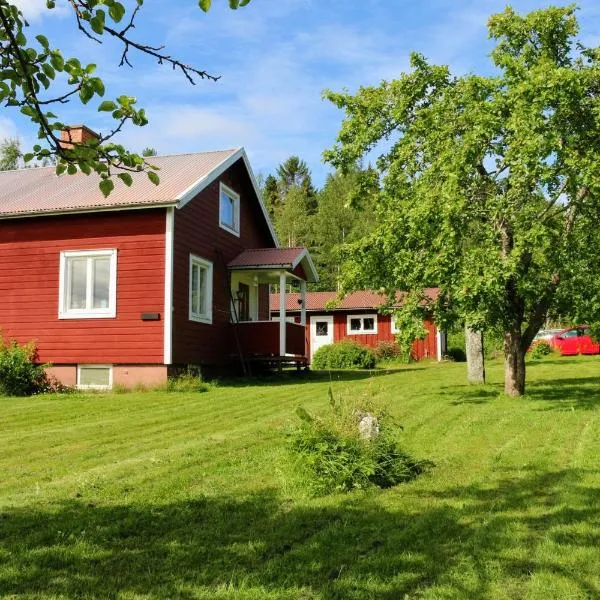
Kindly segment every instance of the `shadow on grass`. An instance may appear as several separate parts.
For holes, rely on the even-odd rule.
[[[544,402],[545,406],[540,410],[595,410],[600,408],[600,377],[582,377],[578,378],[568,378],[551,380],[547,379],[534,381],[527,385],[526,394],[529,399]]]
[[[99,506],[76,500],[44,508],[9,509],[0,514],[0,596],[48,598],[114,598],[118,596],[190,599],[200,597],[255,598],[394,599],[437,589],[442,597],[489,598],[491,585],[508,580],[522,587],[535,572],[568,583],[572,597],[597,597],[600,592],[593,584],[598,556],[600,489],[580,485],[582,473],[574,469],[542,474],[511,475],[493,485],[458,487],[436,492],[405,492],[424,496],[409,510],[389,511],[365,496],[353,496],[333,507],[282,505],[273,490],[242,498],[220,496],[163,505]],[[594,555],[582,564],[569,564],[575,547]],[[535,547],[550,543],[556,546],[555,554],[536,554]],[[569,489],[569,505],[559,501],[564,490]]]

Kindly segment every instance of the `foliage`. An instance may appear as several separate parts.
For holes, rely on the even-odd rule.
[[[303,408],[296,410],[302,424],[291,435],[291,450],[299,458],[307,484],[314,493],[321,494],[373,487],[387,488],[412,479],[422,472],[423,466],[401,450],[397,440],[399,427],[395,426],[385,412],[373,410],[372,406],[364,407],[359,404],[336,401],[330,387],[329,392],[330,412],[325,418],[313,417]],[[373,440],[361,437],[358,424],[366,412],[377,419],[379,432]]]
[[[374,368],[376,363],[376,358],[375,354],[371,349],[352,340],[344,340],[335,343],[322,346],[315,352],[312,362],[312,367],[316,369],[351,369],[355,368],[370,369]]]
[[[378,149],[387,140],[377,163],[384,185],[378,200],[379,224],[375,232],[346,251],[345,287],[407,289],[414,293],[404,310],[418,313],[426,302],[443,328],[456,318],[473,326],[502,329],[506,362],[505,391],[513,396],[525,393],[525,351],[550,313],[576,314],[583,322],[600,322],[600,298],[597,285],[600,267],[598,222],[600,218],[600,98],[596,84],[600,75],[600,49],[576,45],[577,23],[574,6],[538,10],[522,17],[509,8],[489,19],[489,33],[497,45],[491,53],[494,74],[452,76],[447,67],[430,65],[422,55],[412,54],[411,71],[376,88],[362,88],[356,95],[328,92],[327,97],[346,113],[336,146],[325,155],[335,167],[343,167]],[[441,289],[436,302],[428,301],[422,290],[435,284]]]
[[[206,392],[215,387],[214,383],[210,383],[202,380],[201,376],[194,372],[188,371],[169,378],[167,384],[167,391],[172,392],[201,393]]]
[[[466,362],[467,358],[466,357],[466,353],[464,347],[453,346],[448,348],[447,353],[447,357],[451,359],[455,362]]]
[[[156,149],[152,147],[145,147],[142,151],[142,156],[145,157],[151,157],[159,155]]]
[[[403,353],[401,348],[398,343],[389,341],[381,340],[383,341],[378,342],[374,350],[376,357],[378,361],[383,360],[392,360],[401,357]]]
[[[530,354],[531,359],[535,360],[543,358],[553,353],[553,349],[549,343],[543,341],[539,341],[532,346]]]
[[[15,340],[7,341],[0,337],[0,394],[12,396],[26,396],[48,390],[49,383],[46,378],[44,366],[35,363],[36,353],[35,344],[31,342],[21,346]]]
[[[55,156],[58,161],[56,167],[57,175],[66,172],[73,175],[78,169],[87,174],[95,171],[101,178],[99,186],[104,195],[108,195],[114,186],[111,176],[115,168],[126,185],[132,185],[131,176],[128,171],[146,170],[152,183],[160,182],[157,174],[143,157],[111,141],[127,122],[143,127],[148,121],[144,109],[136,107],[136,99],[130,95],[121,95],[111,100],[101,100],[105,92],[104,82],[95,72],[96,64],[83,64],[78,57],[65,57],[59,49],[51,47],[47,38],[41,34],[35,36],[35,42],[27,37],[29,24],[20,11],[10,0],[0,0],[0,103],[19,111],[37,125],[39,142],[24,157],[25,163],[34,159],[44,161]],[[193,85],[196,79],[218,80],[216,76],[180,61],[165,52],[163,46],[148,43],[134,38],[135,20],[144,4],[144,0],[128,3],[112,0],[72,0],[64,4],[65,10],[72,11],[78,33],[99,43],[106,39],[115,40],[123,46],[119,66],[130,65],[129,52],[143,53],[179,71]],[[59,133],[66,126],[53,111],[75,98],[85,105],[95,100],[98,111],[110,113],[114,120],[114,128],[97,141],[93,140],[70,149],[62,148],[59,142]],[[228,0],[231,9],[247,5],[250,0]],[[211,0],[199,0],[201,10],[207,11],[211,5]],[[46,0],[47,10],[55,10],[56,0]],[[70,33],[65,25],[65,36]]]
[[[1,141],[0,144],[0,171],[13,170],[17,169],[19,165],[19,159],[21,156],[20,142],[18,138],[8,138]]]
[[[428,332],[424,324],[425,313],[419,310],[414,312],[399,310],[391,317],[395,320],[397,331],[395,336],[401,350],[401,355],[405,363],[411,360],[412,347],[414,340],[422,340],[427,336]]]
[[[293,247],[305,245],[310,245],[311,230],[310,207],[310,199],[305,190],[299,187],[292,187],[287,193],[282,203],[275,208],[274,217],[274,223],[276,232],[281,243],[289,247]]]

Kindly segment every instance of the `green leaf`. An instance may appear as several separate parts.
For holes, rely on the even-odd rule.
[[[238,8],[239,4],[239,0],[229,0],[229,7],[234,10],[235,10]]]
[[[126,186],[130,187],[132,185],[133,181],[132,177],[129,173],[123,172],[125,173],[120,173],[116,176],[118,177],[124,182]]]
[[[102,179],[99,184],[99,187],[101,191],[105,198],[108,197],[114,188],[114,183],[111,179],[105,178],[107,179]]]
[[[69,163],[67,167],[67,172],[69,175],[73,175],[77,173],[77,165],[73,164],[74,163]]]
[[[43,63],[42,65],[42,69],[48,78],[53,80],[55,77],[55,69],[48,63]]]
[[[24,162],[29,162],[33,159],[35,155],[32,153],[26,153],[28,154],[24,154],[23,157]]]
[[[211,6],[212,0],[199,0],[199,6],[204,12],[208,12],[209,11]]]
[[[55,171],[57,176],[59,176],[64,173],[67,169],[67,167],[66,163],[62,162],[61,162],[57,164],[56,167]]]
[[[47,38],[41,34],[36,36],[36,39],[40,44],[43,48],[47,50],[49,46],[49,42]]]
[[[158,185],[160,181],[159,176],[153,171],[149,171],[148,170],[147,175],[150,180],[154,185]]]
[[[109,9],[109,14],[112,19],[117,23],[121,21],[126,12],[124,7],[120,2],[115,2]]]
[[[116,103],[112,101],[108,100],[104,100],[106,101],[101,102],[99,106],[98,107],[98,111],[101,112],[110,112],[116,109],[117,107]]]

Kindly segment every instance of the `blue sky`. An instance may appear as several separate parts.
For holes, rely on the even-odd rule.
[[[85,62],[95,62],[107,86],[106,99],[122,94],[137,96],[139,105],[146,107],[150,122],[144,129],[129,125],[117,140],[138,151],[148,145],[165,154],[245,146],[255,172],[269,174],[290,155],[299,155],[310,165],[316,185],[321,185],[329,168],[321,162],[321,153],[333,144],[343,116],[341,112],[320,97],[323,89],[356,91],[360,85],[376,85],[383,79],[392,79],[407,68],[410,51],[420,51],[435,63],[449,64],[455,73],[490,71],[486,21],[490,14],[503,10],[507,2],[492,0],[424,0],[415,3],[402,0],[252,0],[248,6],[235,12],[226,8],[227,0],[213,0],[213,9],[206,15],[199,10],[196,0],[147,0],[132,36],[153,44],[165,44],[168,51],[184,61],[223,77],[216,83],[201,80],[193,87],[179,74],[133,52],[130,57],[135,68],[119,67],[120,46],[108,41],[101,46],[81,37],[73,26],[72,16],[64,6],[52,11],[45,10],[45,0],[14,0],[26,13],[31,25],[29,37],[42,32],[68,56],[78,55]],[[74,101],[59,108],[59,117],[66,123],[83,123],[104,134],[111,124],[92,103],[84,107]],[[580,39],[589,45],[600,45],[600,3],[596,0],[579,1]],[[0,109],[0,137],[19,135],[25,147],[34,143],[34,129],[11,108]],[[549,4],[540,0],[513,1],[512,7],[523,13]]]

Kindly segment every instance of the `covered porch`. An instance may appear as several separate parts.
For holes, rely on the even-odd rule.
[[[228,264],[231,282],[230,287],[232,342],[231,354],[243,363],[256,362],[271,363],[278,366],[285,364],[307,364],[306,317],[306,284],[319,280],[312,260],[306,248],[247,249]],[[300,322],[286,315],[286,298],[288,289],[293,284],[299,291]],[[281,292],[280,319],[271,320],[269,309],[269,291],[272,286],[277,286]]]

